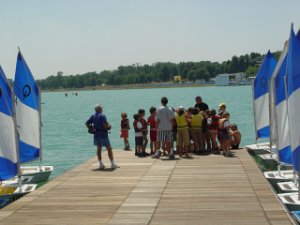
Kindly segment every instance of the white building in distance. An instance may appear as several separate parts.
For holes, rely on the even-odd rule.
[[[218,86],[228,86],[229,84],[229,79],[230,81],[229,76],[229,74],[220,74],[216,76],[215,79],[215,85]]]
[[[247,79],[246,78],[246,74],[241,72],[240,73],[226,74],[220,74],[216,76],[214,80],[215,80],[215,85],[217,86],[221,86],[238,85],[244,85],[251,84],[251,82]]]

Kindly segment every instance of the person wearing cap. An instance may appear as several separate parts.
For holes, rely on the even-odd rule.
[[[221,118],[222,118],[224,113],[227,112],[226,109],[226,104],[224,103],[220,103],[219,105],[219,109],[218,114],[220,117]]]
[[[194,107],[194,108],[198,108],[200,112],[201,111],[205,111],[209,109],[208,105],[204,102],[203,102],[201,97],[200,96],[196,96],[195,99],[196,103]]]
[[[229,119],[230,115],[228,112],[224,112],[223,115],[223,116],[219,121],[218,137],[220,142],[222,152],[223,151],[223,156],[229,156],[231,155],[230,148],[231,148],[230,141],[230,124]]]
[[[118,168],[117,164],[114,161],[113,154],[108,135],[108,130],[112,129],[111,128],[111,126],[107,121],[106,116],[102,113],[103,109],[101,105],[97,104],[95,107],[95,114],[91,115],[91,117],[87,120],[85,124],[86,124],[87,128],[90,128],[92,125],[94,129],[94,143],[97,147],[97,155],[99,162],[99,169],[104,169],[105,167],[102,160],[101,152],[102,150],[102,146],[106,147],[110,161],[111,161],[111,168],[114,169]]]
[[[182,154],[185,153],[186,157],[189,157],[188,153],[188,149],[190,142],[189,137],[189,133],[188,120],[185,114],[185,110],[183,106],[180,106],[177,111],[176,116],[175,114],[175,119],[177,127],[177,144],[179,156],[182,157]]]

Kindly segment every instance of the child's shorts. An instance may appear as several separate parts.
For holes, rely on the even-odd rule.
[[[129,137],[129,133],[128,130],[121,130],[120,137],[121,138],[128,138]]]
[[[157,140],[157,130],[150,130],[150,141],[152,142],[156,142]]]
[[[142,146],[143,144],[143,137],[141,136],[139,137],[135,137],[135,145],[138,146]]]

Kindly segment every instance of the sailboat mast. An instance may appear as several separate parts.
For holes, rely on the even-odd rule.
[[[272,78],[271,78],[268,83],[269,93],[268,91],[269,95],[269,119],[270,131],[269,135],[270,149],[270,155],[272,159],[273,154],[272,150],[273,140],[273,129],[272,112],[272,99],[273,95],[272,95],[273,93],[271,89],[271,82]]]
[[[276,106],[272,106],[275,107],[273,111],[274,115],[273,115],[275,123],[274,122],[275,126],[274,130],[275,132],[275,144],[276,150],[278,157],[279,163],[277,167],[279,174],[281,174],[281,164],[279,154],[279,147],[278,149],[279,145],[278,142],[279,138],[278,125],[278,118]],[[276,99],[275,92],[276,88],[275,90],[276,82],[275,84],[276,80],[276,77],[272,77],[271,80],[272,83],[273,81],[273,89],[272,91],[274,103],[272,104],[276,105],[275,103]]]
[[[39,154],[40,152],[39,156],[40,162],[39,168],[40,166],[40,172],[42,169],[42,137],[41,130],[42,124],[41,109],[41,91],[39,87],[38,89],[38,107],[39,111],[38,109],[39,117],[39,135],[40,147],[40,151]]]
[[[256,141],[256,145],[258,145],[258,139],[257,130],[256,119],[256,115],[254,96],[254,84],[255,78],[252,82],[252,88],[253,102],[253,109],[254,121],[255,131]]]
[[[289,114],[288,99],[287,81],[287,76],[285,76],[284,79],[285,92],[286,96],[286,110],[288,116]],[[295,169],[294,170],[294,182],[297,186],[297,179],[295,171]],[[291,142],[291,132],[289,128],[288,130],[290,139],[290,144]],[[289,126],[290,128],[290,122],[291,124],[289,116],[287,118]],[[293,163],[293,154],[291,154],[292,160]],[[299,182],[299,178],[298,178],[298,182]],[[298,188],[299,186],[299,185],[298,183]],[[293,167],[295,168],[295,166]],[[298,176],[299,177],[299,173]]]

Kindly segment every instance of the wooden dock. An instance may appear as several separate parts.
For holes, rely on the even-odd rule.
[[[144,158],[136,158],[132,152],[115,151],[115,158],[120,167],[115,170],[97,170],[98,164],[95,157],[70,171],[54,179],[34,192],[0,210],[0,225],[92,225],[96,224],[121,225],[214,225],[218,224],[227,225],[284,225],[293,224],[289,216],[272,191],[253,160],[245,150],[237,150],[233,158],[226,158],[220,155],[194,156],[190,159],[179,159],[175,160]],[[109,166],[106,153],[104,157],[107,166]]]

